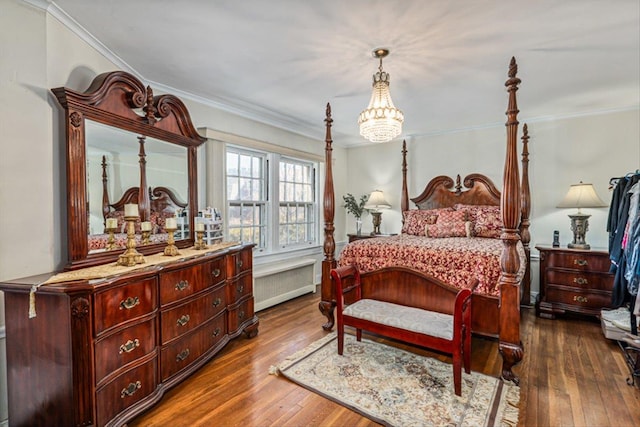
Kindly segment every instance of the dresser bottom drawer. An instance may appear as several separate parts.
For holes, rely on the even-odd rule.
[[[154,352],[154,356],[145,363],[122,374],[98,390],[96,398],[97,402],[97,425],[102,426],[112,419],[119,413],[153,393],[156,389],[158,382],[156,374],[157,370],[157,353]]]
[[[228,306],[229,314],[229,333],[232,337],[234,333],[239,332],[239,330],[245,322],[253,318],[254,314],[254,299],[255,298],[251,297],[239,303],[233,307]]]

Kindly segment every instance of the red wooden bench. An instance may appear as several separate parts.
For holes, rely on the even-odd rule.
[[[360,272],[353,266],[343,266],[330,271],[336,285],[338,354],[343,355],[344,339],[344,326],[356,327],[356,338],[360,342],[363,330],[452,355],[455,394],[461,396],[461,368],[464,362],[465,373],[470,373],[471,336],[471,294],[478,281],[466,289],[459,290],[439,280],[409,269],[394,273],[401,275],[395,278],[405,283],[409,282],[420,294],[420,307],[413,307],[373,298],[368,298],[361,285]],[[366,273],[368,277],[378,274],[386,280],[394,279],[384,269],[377,272]],[[384,281],[374,279],[378,286],[384,286]],[[345,297],[351,304],[345,305]]]

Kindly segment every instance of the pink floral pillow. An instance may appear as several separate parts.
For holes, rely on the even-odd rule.
[[[504,226],[499,210],[498,212],[486,212],[477,215],[474,227],[474,234],[478,237],[495,238],[499,238]]]
[[[429,225],[425,226],[425,232],[428,237],[438,238],[453,237],[471,237],[473,230],[473,223],[469,221],[455,221],[457,222],[444,223]]]
[[[458,211],[463,211],[467,213],[467,219],[470,221],[475,222],[478,216],[480,215],[497,213],[499,216],[500,212],[500,207],[492,205],[477,205],[455,204],[454,209]]]
[[[414,210],[403,211],[403,221],[402,233],[412,235],[421,236],[425,236],[425,225],[430,224],[435,224],[440,209],[432,210],[424,210],[414,209]]]

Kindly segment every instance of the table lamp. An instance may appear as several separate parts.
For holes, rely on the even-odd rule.
[[[380,235],[381,213],[382,215],[381,209],[388,209],[392,206],[385,200],[383,192],[379,190],[375,190],[370,194],[367,202],[364,207],[365,209],[369,210],[372,216],[373,228],[371,235]]]
[[[574,214],[569,214],[571,221],[571,229],[573,232],[573,242],[568,244],[568,248],[579,249],[590,249],[590,245],[586,243],[585,236],[588,229],[588,218],[592,215],[584,214],[579,210],[582,208],[592,208],[605,207],[608,205],[600,199],[595,190],[592,184],[585,184],[581,180],[579,184],[575,184],[570,186],[569,190],[562,201],[557,206],[557,208],[577,208],[578,212]]]

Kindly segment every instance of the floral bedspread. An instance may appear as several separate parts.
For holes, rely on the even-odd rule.
[[[467,287],[474,277],[480,281],[474,292],[496,296],[500,293],[497,284],[501,272],[500,259],[503,248],[502,240],[493,238],[465,237],[435,238],[403,234],[395,236],[357,240],[345,246],[339,257],[338,266],[354,264],[362,273],[392,266],[407,267],[422,271],[451,285],[460,288]],[[517,247],[520,258],[520,270],[517,277],[522,277],[526,267],[526,258],[523,246],[520,242]]]

